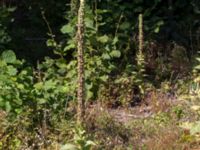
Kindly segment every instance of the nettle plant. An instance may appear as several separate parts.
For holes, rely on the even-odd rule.
[[[24,61],[17,60],[14,51],[8,50],[2,53],[0,57],[0,108],[8,112],[8,114],[14,117],[20,115],[21,113],[28,112],[35,114],[30,117],[33,119],[37,119],[39,123],[45,117],[50,121],[54,120],[55,121],[64,118],[67,113],[66,108],[68,100],[71,100],[74,93],[71,92],[71,88],[68,84],[68,80],[65,79],[67,78],[65,75],[66,70],[64,64],[67,64],[59,60],[55,61],[51,59],[47,59],[42,63],[38,65],[37,70],[30,67],[25,67]]]
[[[28,76],[29,72],[29,69],[20,70],[22,69],[21,66],[23,65],[23,61],[21,61],[17,60],[15,55],[13,51],[9,50],[7,50],[2,53],[0,57],[0,103],[0,107],[8,112],[13,112],[11,113],[17,114],[21,113],[23,110],[23,103],[24,96],[25,98],[27,94],[27,90],[31,87],[29,85],[31,84],[32,78],[31,76]]]
[[[99,15],[97,19],[92,11],[89,6],[86,6],[87,10],[85,15],[85,47],[84,51],[85,77],[86,98],[87,100],[96,98],[98,89],[100,85],[105,83],[108,80],[110,73],[118,69],[115,61],[121,56],[121,52],[117,47],[117,43],[119,42],[118,37],[114,37],[113,35],[109,34],[102,34],[98,32],[99,28],[104,26],[105,22],[102,22],[102,18],[101,15],[107,13],[107,11],[96,10]],[[65,66],[66,72],[66,80],[68,81],[66,86],[70,87],[70,92],[74,93],[74,98],[76,95],[76,85],[77,75],[76,71],[77,65],[76,55],[77,57],[76,46],[76,23],[77,17],[72,17],[74,18],[68,19],[68,23],[61,28],[61,32],[66,36],[67,41],[63,41],[59,43],[56,43],[55,40],[51,39],[47,41],[47,45],[55,48],[54,52],[62,57],[61,59],[66,56],[71,55],[69,59],[64,62],[66,64],[60,64],[61,66]],[[93,19],[96,18],[96,20]]]
[[[34,83],[32,92],[34,96],[35,101],[37,105],[37,109],[38,109],[43,113],[41,114],[45,113],[54,119],[61,119],[67,116],[64,115],[67,114],[66,109],[70,100],[73,100],[74,96],[73,89],[76,81],[72,80],[71,82],[71,78],[74,74],[75,73],[71,72],[70,76],[66,76],[67,68],[68,66],[66,64],[65,60],[61,59],[57,60],[49,59],[51,58],[46,58],[46,59],[43,63],[39,64],[37,70],[34,71],[35,83]]]
[[[61,62],[64,60],[59,60],[55,61],[50,58],[38,65],[36,69],[30,67],[26,67],[25,62],[17,59],[15,53],[10,50],[5,50],[0,56],[0,111],[4,111],[7,117],[5,121],[10,122],[6,124],[7,129],[11,128],[11,130],[7,131],[9,136],[5,138],[8,143],[2,144],[5,146],[15,138],[19,137],[25,133],[32,133],[28,140],[37,141],[35,135],[41,134],[41,128],[49,128],[54,127],[58,121],[68,118],[67,103],[68,101],[73,99],[73,94],[70,87],[65,73],[66,69],[64,65],[67,62]],[[21,129],[15,128],[12,127],[17,124],[15,123],[22,125]],[[12,136],[13,132],[16,132],[16,136]],[[19,138],[17,140],[22,142],[23,139]],[[20,129],[26,132],[21,133],[20,130]],[[1,148],[1,142],[0,145]]]

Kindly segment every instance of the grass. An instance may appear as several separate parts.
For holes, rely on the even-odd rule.
[[[196,100],[186,101],[170,98],[162,92],[154,91],[147,96],[147,98],[141,104],[136,106],[127,108],[128,107],[113,108],[102,106],[100,103],[91,105],[87,108],[86,113],[85,123],[83,127],[85,131],[84,137],[79,137],[86,142],[91,140],[97,144],[91,148],[94,150],[196,150],[200,148],[200,141],[198,137],[199,133],[191,134],[190,129],[181,128],[182,123],[199,121],[199,111],[190,109],[190,106],[195,106],[200,103]],[[37,130],[30,129],[31,122],[28,122],[26,115],[12,124],[7,124],[6,119],[6,112],[0,112],[0,146],[4,149],[22,150],[28,148],[46,150],[60,149],[61,146],[67,143],[77,144],[76,139],[74,142],[74,137],[77,137],[74,131],[77,127],[74,118],[63,120],[55,124],[56,126],[52,127],[48,124],[46,131],[46,135],[42,138],[41,133],[37,133],[43,128],[37,127]]]

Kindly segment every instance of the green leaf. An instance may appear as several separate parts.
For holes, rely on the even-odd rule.
[[[14,63],[16,61],[16,57],[15,53],[11,50],[6,50],[8,51],[4,51],[1,55],[1,58],[7,63]]]
[[[200,62],[200,58],[196,58],[196,60]]]
[[[156,23],[156,28],[155,26],[154,32],[157,33],[160,31],[160,27],[164,24],[164,21],[161,20]]]
[[[159,33],[160,29],[160,27],[156,27],[154,30],[155,33]]]
[[[119,41],[118,38],[119,37],[115,37],[113,40],[112,44],[114,45]]]
[[[85,18],[84,20],[85,22],[85,26],[88,28],[94,29],[94,25],[93,20],[89,18]]]
[[[48,47],[54,47],[58,44],[52,39],[48,39],[46,43]]]
[[[41,90],[43,87],[43,83],[41,82],[39,82],[35,84],[34,87],[35,88],[38,90]]]
[[[111,56],[112,57],[119,58],[121,56],[121,52],[118,50],[113,50],[113,52],[112,50],[110,54]]]
[[[17,83],[19,84],[16,85],[18,89],[23,90],[24,88],[24,84]]]
[[[75,43],[71,43],[65,47],[64,50],[65,52],[72,49],[75,49],[76,47]]]
[[[102,36],[97,38],[97,42],[98,41],[102,43],[107,43],[109,39],[110,38],[106,35],[104,35]]]
[[[130,24],[129,22],[125,22],[120,25],[120,29],[123,30],[129,29],[131,25]]]
[[[100,76],[100,80],[104,82],[106,82],[108,79],[108,75],[102,75],[104,76]]]
[[[200,70],[200,65],[197,65],[195,68],[195,69]]]
[[[68,33],[69,34],[73,32],[74,30],[74,28],[70,25],[72,24],[66,24],[68,25],[64,25],[61,29],[61,31],[63,34],[67,34]]]
[[[94,94],[93,93],[92,91],[88,90],[86,92],[86,99],[88,100],[92,98]]]
[[[18,108],[17,107],[14,111],[18,114],[20,114],[22,111],[22,109]]]
[[[38,98],[37,100],[38,104],[43,104],[47,102],[47,100],[43,98]]]
[[[110,55],[107,53],[103,53],[102,56],[102,58],[106,60],[110,60]]]
[[[90,84],[86,83],[85,85],[86,91],[86,99],[91,99],[93,96],[93,92],[90,90],[93,88],[93,84],[91,82]]]
[[[17,73],[17,69],[12,66],[8,66],[7,68],[8,70],[8,74],[12,76],[16,75]]]
[[[6,101],[5,106],[6,111],[8,112],[12,109],[11,108],[10,102]]]
[[[92,83],[88,84],[87,82],[85,85],[86,90],[87,89],[88,90],[92,89],[93,85]]]
[[[47,90],[51,89],[56,88],[56,82],[53,81],[53,80],[49,80],[45,82],[44,85],[44,89]]]

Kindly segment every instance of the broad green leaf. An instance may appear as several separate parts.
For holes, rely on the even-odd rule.
[[[3,75],[0,74],[0,82],[6,82],[8,80],[7,76]]]
[[[44,89],[47,90],[51,89],[56,88],[56,82],[53,81],[53,80],[49,80],[45,82],[44,85]]]
[[[22,109],[18,108],[14,110],[17,114],[20,114],[22,111]]]
[[[7,65],[5,61],[4,60],[0,60],[0,67],[3,67]]]
[[[103,26],[107,23],[104,22],[102,22],[98,24],[99,28],[101,26]]]
[[[86,78],[90,78],[91,77],[91,73],[93,73],[88,69],[86,70],[85,71],[85,76]]]
[[[94,29],[94,25],[93,20],[89,18],[86,18],[84,19],[86,27],[89,28]]]
[[[1,58],[7,63],[14,63],[16,61],[16,57],[15,53],[11,50],[7,50],[5,51],[1,54]]]
[[[17,69],[12,66],[8,66],[7,68],[8,70],[8,74],[12,76],[16,75],[17,73]]]
[[[118,50],[113,50],[113,52],[112,50],[110,54],[112,58],[113,57],[119,58],[121,56],[121,52]]]
[[[102,64],[102,60],[97,60],[95,61],[97,66],[103,65]]]
[[[86,99],[88,100],[92,98],[94,94],[93,93],[92,91],[88,90],[86,92]]]
[[[58,44],[52,39],[48,39],[46,43],[48,47],[54,47]]]
[[[38,98],[37,100],[38,104],[43,104],[47,102],[47,100],[43,98]]]
[[[93,88],[93,84],[91,82],[90,84],[86,83],[85,85],[86,91],[86,99],[91,99],[93,96],[93,92],[90,90]]]
[[[100,76],[100,80],[103,80],[101,81],[106,82],[108,79],[108,75],[102,75],[104,76]]]
[[[97,42],[98,41],[102,43],[107,43],[109,39],[110,38],[106,35],[104,35],[102,36],[97,38]]]
[[[160,27],[156,27],[154,30],[155,33],[159,33],[160,29]]]
[[[8,101],[6,101],[5,104],[5,108],[7,112],[10,112],[11,108],[10,102]]]
[[[61,87],[61,92],[66,93],[68,91],[69,91],[70,88],[68,86],[65,86]]]
[[[15,85],[17,86],[17,88],[22,90],[23,88],[24,90],[24,84],[17,83],[19,84]]]
[[[34,87],[35,88],[38,90],[41,90],[43,87],[43,83],[41,82],[39,82],[35,84]]]
[[[74,30],[74,28],[70,25],[72,24],[66,24],[68,25],[64,25],[61,29],[61,31],[63,34],[67,34],[68,32],[68,34],[73,32]]]
[[[115,37],[113,40],[112,44],[114,45],[119,41],[118,38],[119,37]]]
[[[121,24],[120,27],[121,30],[125,30],[130,28],[130,23],[129,22],[125,22]]]
[[[155,26],[154,32],[157,33],[160,31],[160,27],[164,24],[164,21],[161,20],[156,23],[156,28]]]
[[[71,43],[65,47],[64,50],[65,52],[72,49],[76,48],[76,47],[75,43]]]
[[[106,60],[110,60],[110,55],[107,53],[103,53],[102,56],[102,58]]]
[[[85,87],[88,91],[89,90],[92,89],[93,85],[92,83],[88,84],[86,82]]]
[[[19,94],[18,97],[16,95],[15,97],[17,97],[16,99],[12,99],[14,100],[12,101],[18,105],[22,105],[22,101],[23,100],[19,99]]]

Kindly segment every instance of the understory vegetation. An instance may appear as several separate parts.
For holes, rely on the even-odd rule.
[[[137,0],[132,1],[114,0],[72,0],[68,1],[60,0],[23,0],[19,2],[15,0],[2,0],[0,4],[0,150],[196,150],[200,149],[200,19],[200,1],[196,0],[155,0],[151,1]]]

